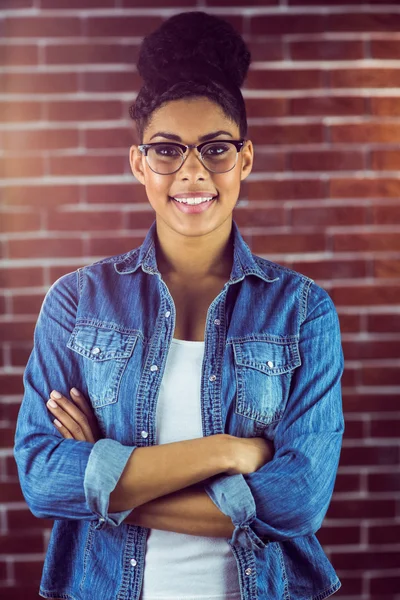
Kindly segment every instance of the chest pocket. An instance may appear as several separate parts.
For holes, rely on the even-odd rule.
[[[83,362],[84,373],[91,402],[94,408],[99,408],[117,401],[120,383],[127,363],[133,351],[138,335],[119,332],[114,329],[80,324],[75,327],[66,346],[86,358]]]
[[[294,369],[301,364],[297,341],[281,343],[266,341],[246,341],[233,343],[234,350],[237,390],[235,412],[243,416],[268,425],[281,419],[288,399],[291,379]]]

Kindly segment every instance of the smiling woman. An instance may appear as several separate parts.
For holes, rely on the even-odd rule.
[[[142,245],[125,254],[104,259],[60,278],[47,293],[36,327],[34,348],[24,374],[25,392],[18,419],[15,450],[22,490],[33,515],[55,519],[43,571],[39,595],[47,599],[106,600],[320,600],[333,594],[341,585],[315,535],[329,507],[337,470],[343,432],[340,383],[343,361],[337,313],[327,293],[306,277],[251,253],[232,217],[242,182],[252,171],[254,148],[248,136],[245,105],[240,89],[251,61],[243,39],[225,20],[197,11],[174,15],[143,41],[138,66],[145,83],[130,111],[141,142],[128,150],[133,174],[144,187],[156,217]]]

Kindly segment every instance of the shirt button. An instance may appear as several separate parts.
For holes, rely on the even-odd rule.
[[[214,381],[216,380],[216,375],[214,374],[209,377],[209,381],[213,382]]]
[[[96,347],[92,350],[92,354],[95,354],[96,355],[100,353],[101,351],[102,350],[98,347]]]
[[[148,432],[146,431],[142,431],[141,434],[142,438],[147,438],[148,436]]]
[[[104,523],[105,521],[106,520],[102,517],[100,517],[99,520],[100,523]]]
[[[136,560],[132,558],[130,561],[130,563],[132,566],[136,566],[137,565],[137,561]]]
[[[274,363],[272,361],[268,361],[267,363],[268,367],[272,368],[274,367]]]
[[[252,569],[251,568],[247,568],[245,571],[245,572],[246,575],[250,575],[252,573]]]
[[[158,366],[157,365],[153,365],[150,367],[150,371],[154,372],[158,370]]]
[[[220,318],[219,320],[218,318],[214,320],[214,324],[216,325],[220,325]]]
[[[165,313],[165,317],[168,318],[170,317],[171,313],[170,311],[166,311]]]

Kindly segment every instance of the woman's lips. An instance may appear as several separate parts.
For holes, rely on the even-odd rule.
[[[179,202],[170,197],[170,199],[177,209],[184,213],[189,214],[195,214],[204,212],[209,209],[211,205],[213,205],[218,198],[218,194],[216,197],[211,200],[205,201],[199,204],[193,205],[188,204],[181,202]]]

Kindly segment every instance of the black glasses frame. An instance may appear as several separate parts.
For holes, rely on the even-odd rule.
[[[159,142],[143,144],[139,145],[138,148],[145,156],[149,167],[152,171],[158,174],[167,175],[177,172],[182,166],[188,156],[188,150],[194,148],[199,154],[199,159],[205,168],[210,172],[223,173],[230,171],[236,166],[238,154],[241,150],[247,140],[243,138],[239,140],[212,140],[200,143],[199,145],[194,144],[188,145],[176,142]],[[229,143],[234,145],[237,151],[235,164],[227,171],[213,171],[206,166],[203,161],[201,152],[203,147],[211,143],[219,143]],[[147,154],[149,149],[156,146],[178,146],[182,151],[182,161],[180,167],[169,173],[159,173],[151,167],[148,161]]]

